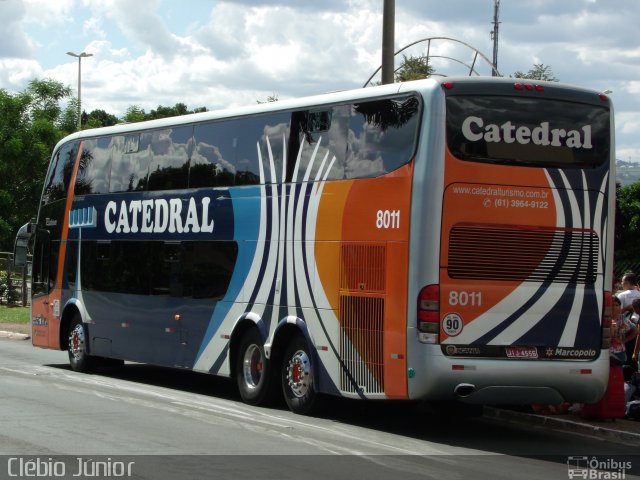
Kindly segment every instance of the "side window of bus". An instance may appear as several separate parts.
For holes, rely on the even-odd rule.
[[[415,149],[421,104],[416,96],[405,96],[396,98],[362,102],[353,104],[351,114],[347,139],[348,145],[348,151],[345,168],[346,178],[363,178],[379,176],[395,170],[410,161]]]
[[[281,183],[285,181],[286,172],[284,170],[284,156],[289,137],[291,113],[274,113],[243,119],[243,130],[245,134],[245,141],[241,143],[239,150],[240,154],[238,164],[240,171],[251,171],[259,175],[258,161],[262,163],[265,184],[274,182]]]
[[[43,295],[48,293],[49,266],[51,265],[50,254],[51,244],[48,231],[43,229],[38,229],[34,238],[32,269],[32,294],[35,296]]]
[[[101,138],[87,140],[83,143],[83,147],[79,162],[74,193],[78,195],[106,193],[109,191],[109,179],[111,164],[111,151],[112,137],[99,137]]]
[[[188,188],[189,161],[193,147],[193,126],[186,126],[153,131],[153,137],[151,143],[151,159],[147,189],[151,191],[160,190],[170,190]]]
[[[81,276],[82,288],[85,290],[108,291],[113,291],[112,273],[110,262],[112,242],[83,241],[81,252]],[[76,281],[74,273],[73,275],[74,282]]]
[[[122,192],[143,191],[147,189],[147,184],[148,172],[151,155],[151,143],[153,136],[150,132],[144,132],[140,133],[135,133],[122,136],[114,137],[112,147],[112,161],[110,187],[109,191],[113,193]]]
[[[155,242],[137,242],[133,241],[103,242],[87,241],[82,244],[81,276],[83,289],[88,290],[128,294],[135,294],[195,298],[221,299],[227,292],[238,255],[238,247],[235,241]],[[75,273],[67,272],[68,282],[76,282]],[[35,255],[34,260],[34,275],[39,271],[35,261],[42,256]],[[45,261],[41,264],[46,267],[50,263]],[[77,248],[77,243],[72,243],[72,247]]]
[[[52,157],[47,175],[43,194],[42,203],[44,205],[66,197],[72,176],[74,165],[76,158],[78,142],[69,142],[56,151]]]
[[[345,156],[347,149],[346,135],[350,114],[350,105],[339,105],[318,110],[293,112],[291,122],[291,134],[288,148],[290,177],[292,182],[299,182],[306,178],[313,181],[320,172],[321,178],[334,179],[344,179]],[[300,158],[297,173],[295,169],[295,162]]]
[[[239,121],[228,121],[214,122],[196,125],[194,133],[195,147],[191,161],[189,180],[189,188],[231,186],[235,185],[235,179],[237,172],[236,163],[239,138],[240,132]]]
[[[238,251],[237,241],[209,241],[207,242],[183,242],[184,254],[184,289],[183,296],[199,299],[207,298],[219,300],[223,298],[228,289],[237,259]]]
[[[78,240],[68,240],[66,248],[66,262],[64,262],[65,266],[66,274],[66,280],[68,284],[68,288],[72,290],[76,289],[77,272],[78,260]]]
[[[261,159],[265,183],[283,182],[283,162],[289,135],[290,113],[277,113],[209,123],[195,126],[195,149],[191,163],[190,180],[190,188],[241,185],[260,185],[260,163]]]

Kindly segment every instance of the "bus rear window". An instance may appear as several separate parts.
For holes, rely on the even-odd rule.
[[[610,115],[608,107],[589,104],[557,100],[495,96],[481,96],[462,95],[447,97],[447,141],[450,152],[456,157],[463,160],[505,164],[547,167],[575,167],[582,168],[597,167],[608,160],[610,152]]]

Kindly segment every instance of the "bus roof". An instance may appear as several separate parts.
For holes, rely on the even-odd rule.
[[[70,134],[58,142],[54,150],[70,140],[92,138],[99,136],[124,134],[143,131],[158,128],[165,128],[213,120],[289,110],[333,104],[347,101],[387,96],[402,92],[434,90],[437,86],[447,83],[462,86],[466,91],[470,88],[491,89],[500,89],[504,94],[504,84],[527,83],[538,85],[542,85],[546,88],[564,96],[570,92],[582,96],[586,94],[596,95],[600,92],[575,86],[543,81],[497,77],[441,77],[363,88],[333,92],[311,96],[289,99],[246,106],[191,114],[133,123],[124,123],[111,126],[84,130]]]

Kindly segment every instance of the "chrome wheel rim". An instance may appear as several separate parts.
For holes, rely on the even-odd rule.
[[[286,378],[289,388],[296,397],[300,398],[306,395],[310,391],[312,379],[311,374],[311,363],[307,353],[299,349],[289,361],[286,368]]]
[[[75,360],[79,360],[82,356],[84,352],[85,339],[83,326],[81,324],[77,324],[70,333],[69,338],[69,351]]]
[[[261,354],[260,349],[257,345],[253,344],[246,349],[243,359],[243,374],[245,385],[250,389],[256,389],[261,379],[264,368],[264,362]]]

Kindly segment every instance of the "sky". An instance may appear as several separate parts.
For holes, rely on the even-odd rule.
[[[82,59],[82,109],[89,112],[98,108],[121,118],[132,104],[148,110],[184,102],[190,109],[205,107],[210,110],[253,104],[275,94],[280,99],[362,87],[381,63],[382,0],[0,0],[0,88],[13,93],[24,91],[30,80],[51,78],[71,87],[77,95],[78,61],[65,52],[88,52],[94,56]],[[617,159],[640,162],[640,0],[501,0],[499,14],[498,70],[505,76],[527,71],[535,64],[548,65],[561,82],[609,92],[615,109]],[[448,76],[468,74],[476,49],[490,60],[493,55],[492,27],[495,0],[396,0],[395,50],[425,38],[446,37],[456,40],[431,40],[430,52],[436,72]],[[421,42],[403,52],[414,56],[426,54],[427,42]],[[479,57],[474,66],[480,75],[490,75],[489,63]],[[455,62],[440,57],[455,57]]]

